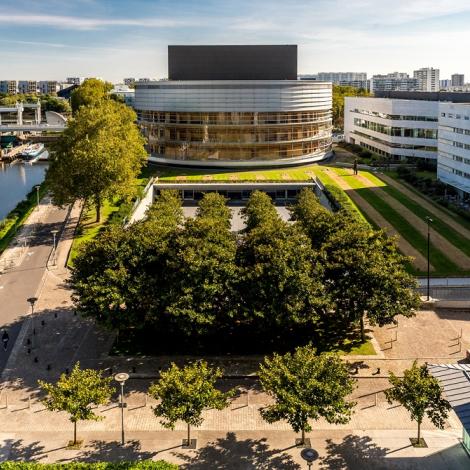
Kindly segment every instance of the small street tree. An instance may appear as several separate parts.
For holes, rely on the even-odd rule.
[[[301,439],[300,444],[305,444],[305,433],[313,430],[308,419],[317,420],[322,417],[329,423],[342,424],[349,421],[355,403],[347,401],[346,397],[353,391],[354,380],[349,377],[348,369],[336,353],[328,353],[316,354],[316,349],[310,344],[303,347],[296,348],[295,352],[282,355],[274,354],[272,358],[266,358],[260,368],[260,380],[264,391],[274,399],[275,403],[266,407],[260,411],[261,415],[267,422],[271,423],[281,420],[286,420],[296,433],[301,432]]]
[[[410,414],[412,420],[418,422],[418,430],[417,439],[412,441],[413,445],[421,447],[424,443],[420,435],[422,421],[425,415],[429,418],[434,425],[440,429],[443,428],[451,406],[447,400],[442,397],[442,389],[438,380],[429,373],[426,365],[418,366],[415,359],[411,368],[404,371],[404,375],[401,379],[391,372],[389,379],[392,388],[385,391],[386,398],[390,404],[394,401],[399,402]]]
[[[190,426],[199,426],[203,423],[202,413],[205,408],[214,408],[220,411],[229,405],[228,401],[234,394],[234,390],[224,393],[215,388],[215,381],[223,376],[220,368],[212,369],[204,360],[186,365],[183,369],[172,363],[169,369],[161,373],[161,379],[149,388],[149,395],[161,402],[154,409],[155,416],[162,418],[161,423],[165,428],[174,429],[175,423],[180,420],[187,424],[187,445],[190,446]]]
[[[92,405],[100,405],[108,403],[114,390],[110,387],[111,378],[102,378],[102,372],[91,369],[80,369],[80,364],[77,362],[69,375],[65,374],[61,375],[57,383],[53,384],[42,381],[37,381],[42,389],[47,393],[47,397],[42,401],[46,408],[51,411],[63,411],[69,414],[69,418],[74,426],[74,434],[73,445],[77,445],[77,422],[83,420],[100,420],[104,418],[92,412]]]

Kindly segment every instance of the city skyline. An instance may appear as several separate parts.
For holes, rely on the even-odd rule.
[[[336,0],[296,1],[294,5],[286,2],[258,0],[254,1],[208,1],[202,5],[186,0],[133,1],[132,6],[122,0],[78,0],[72,4],[49,0],[40,3],[21,0],[2,8],[0,15],[2,35],[0,41],[4,66],[1,70],[2,79],[63,79],[67,76],[99,76],[116,83],[129,76],[162,78],[167,76],[167,44],[299,44],[299,73],[309,73],[342,71],[367,72],[368,76],[396,71],[410,73],[421,67],[433,67],[441,69],[441,78],[449,78],[454,73],[470,74],[470,67],[461,61],[470,43],[466,28],[470,19],[470,4],[464,0],[452,2],[424,0],[396,1],[392,9],[386,1],[358,0],[351,2]]]

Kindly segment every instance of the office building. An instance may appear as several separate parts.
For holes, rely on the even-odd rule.
[[[463,87],[465,83],[464,82],[464,74],[453,74],[451,77],[451,86],[454,87]]]
[[[367,73],[358,72],[321,72],[317,74],[304,74],[297,76],[301,80],[313,80],[325,82],[330,82],[336,85],[347,86],[351,86],[356,88],[360,88],[367,89]]]
[[[439,79],[439,69],[429,68],[421,68],[421,69],[414,71],[413,77],[418,80],[418,91],[422,91],[431,92],[439,91],[440,86]]]
[[[345,97],[344,117],[345,137],[346,142],[357,144],[390,160],[405,160],[411,158],[437,159],[438,115],[438,101],[433,101],[379,98],[367,97]]]
[[[410,78],[408,74],[406,73],[393,72],[388,74],[382,75],[374,75],[370,80],[370,92],[375,93],[381,91],[416,91],[418,88],[418,80],[415,78]]]
[[[297,80],[297,45],[279,46],[169,46],[168,80],[135,83],[135,106],[142,130],[148,141],[149,159],[155,162],[189,166],[232,167],[264,167],[297,164],[322,160],[331,153],[332,127],[332,83]]]
[[[17,80],[1,80],[0,83],[0,93],[9,94],[17,94],[18,90]]]
[[[37,94],[38,92],[38,82],[33,80],[20,80],[18,83],[18,92],[21,94]]]
[[[470,103],[459,103],[441,102],[439,105],[439,125],[438,158],[437,175],[439,180],[456,188],[462,196],[470,196]]]

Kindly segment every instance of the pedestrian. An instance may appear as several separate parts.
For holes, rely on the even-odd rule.
[[[5,352],[7,349],[8,344],[9,340],[9,335],[7,331],[5,330],[4,329],[2,336],[2,338],[3,348]]]
[[[354,175],[358,175],[358,159],[356,158],[355,157],[353,165]]]

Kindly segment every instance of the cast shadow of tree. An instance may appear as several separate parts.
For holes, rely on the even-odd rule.
[[[6,439],[0,449],[0,462],[4,460],[15,461],[15,462],[39,460],[45,457],[44,446],[39,445],[39,441],[32,442],[27,444],[21,439],[16,440],[12,439]]]
[[[113,462],[126,461],[147,460],[152,458],[157,453],[155,452],[142,451],[140,442],[137,440],[131,440],[126,442],[124,446],[119,442],[115,441],[92,440],[88,442],[85,448],[71,460],[85,462],[93,462],[108,461]]]
[[[369,436],[362,436],[348,435],[339,443],[335,443],[330,439],[327,440],[326,453],[327,455],[321,459],[320,468],[333,470],[348,469],[354,469],[361,470],[386,468],[380,463],[390,449],[377,446]]]
[[[179,458],[184,462],[180,467],[181,469],[202,470],[206,470],[210,468],[219,468],[237,470],[296,470],[302,467],[293,461],[290,455],[278,449],[270,449],[265,438],[257,440],[248,439],[244,440],[237,440],[235,433],[227,433],[226,438],[219,438],[215,441],[202,448],[197,450],[195,454],[189,455],[187,454],[174,452],[173,454]]]

